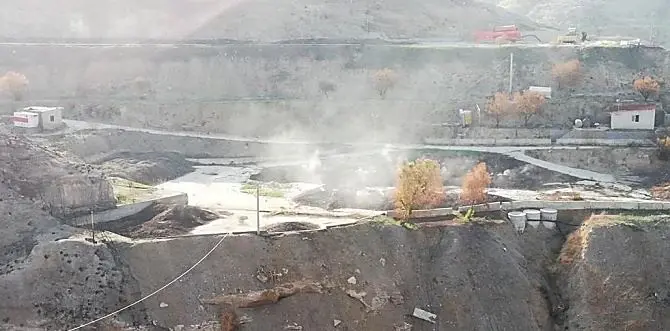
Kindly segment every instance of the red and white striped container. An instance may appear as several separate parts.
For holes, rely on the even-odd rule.
[[[14,112],[11,118],[13,125],[17,127],[30,128],[37,128],[39,125],[39,115],[31,112],[20,111],[18,112]]]

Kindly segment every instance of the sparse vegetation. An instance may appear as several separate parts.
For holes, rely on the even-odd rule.
[[[427,159],[420,159],[415,161],[406,163],[399,169],[396,181],[395,196],[395,201],[396,211],[404,223],[407,222],[411,217],[413,210],[421,208],[428,208],[436,206],[445,200],[445,191],[439,165],[436,161]]]
[[[657,139],[657,145],[659,156],[660,160],[668,160],[668,159],[670,155],[670,136],[665,136]]]
[[[473,207],[471,207],[465,212],[467,213],[463,214],[458,211],[454,211],[454,215],[460,222],[465,223],[469,223],[475,215],[475,211]]]
[[[0,89],[5,93],[10,94],[13,100],[18,101],[22,100],[25,92],[29,84],[29,81],[26,76],[18,72],[10,71],[0,78]]]
[[[633,82],[633,89],[637,92],[643,97],[646,102],[651,96],[658,95],[660,88],[660,82],[650,76],[646,76],[641,78],[635,79]]]
[[[487,202],[487,194],[486,190],[491,183],[491,178],[486,165],[484,162],[480,162],[467,173],[463,181],[461,191],[460,200],[467,204],[475,204]]]
[[[499,126],[500,120],[511,113],[512,109],[512,102],[509,94],[502,92],[496,92],[493,96],[489,101],[487,105],[487,113],[493,116],[495,120],[496,128],[500,127]]]
[[[408,221],[399,221],[391,217],[387,216],[377,216],[372,219],[373,222],[388,225],[400,226],[408,230],[414,230],[418,229],[418,227],[415,223]]]
[[[220,331],[235,331],[239,330],[239,325],[240,327],[239,321],[237,315],[233,309],[230,308],[220,312]]]
[[[151,186],[128,180],[122,178],[114,177],[110,177],[109,180],[112,185],[117,203],[118,204],[126,204],[135,203],[141,200],[156,190],[156,188]]]
[[[580,81],[582,77],[581,62],[576,59],[567,62],[555,64],[552,69],[552,77],[556,82],[559,89],[567,87],[573,87],[577,85]]]
[[[527,127],[530,119],[532,116],[540,112],[542,107],[546,102],[545,97],[541,94],[536,92],[528,91],[522,92],[524,93],[519,92],[515,93],[513,99],[516,106],[514,109],[523,121],[525,127]]]
[[[391,69],[386,68],[376,71],[373,76],[374,84],[375,88],[380,96],[384,99],[388,91],[395,86],[397,79],[396,73]]]
[[[260,196],[266,197],[270,197],[281,198],[285,196],[284,191],[287,187],[278,183],[270,182],[272,183],[245,183],[240,187],[240,192],[253,195],[255,196],[257,193],[257,186],[260,185]]]
[[[670,201],[670,183],[663,183],[652,187],[650,191],[654,199]]]

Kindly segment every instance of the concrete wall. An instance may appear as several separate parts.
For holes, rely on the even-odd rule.
[[[53,130],[63,126],[62,110],[56,109],[57,110],[44,111],[39,113],[40,117],[40,125],[42,129],[47,130]],[[53,115],[53,120],[50,119]]]
[[[598,172],[624,175],[639,171],[645,172],[665,165],[656,158],[656,148],[620,147],[614,147],[612,148],[591,149],[563,150],[559,149],[528,151],[524,152],[529,156],[553,163],[583,169],[587,169]]]
[[[649,130],[653,130],[655,126],[655,110],[648,110],[646,111],[625,111],[615,112],[611,113],[611,129],[628,129]]]
[[[486,212],[507,211],[526,209],[533,209],[550,208],[558,210],[633,210],[663,211],[670,210],[670,202],[664,201],[552,201],[531,200],[525,201],[499,202],[460,207],[458,208],[441,208],[425,210],[417,210],[413,211],[413,218],[430,218],[447,216],[451,216],[456,212],[465,212],[472,207],[476,213]],[[386,214],[391,217],[399,217],[395,211],[388,211]]]
[[[188,205],[188,195],[184,193],[174,193],[161,197],[139,202],[117,206],[115,208],[99,212],[93,214],[93,224],[112,222],[127,218],[137,214],[149,207],[155,204],[176,205]],[[67,219],[67,223],[74,226],[85,226],[91,223],[91,215],[90,214]]]
[[[114,197],[112,185],[103,178],[88,178],[76,175],[66,176],[54,180],[46,184],[41,193],[42,200],[46,202],[50,210],[51,214],[57,217],[68,217],[73,215],[89,213],[92,210],[102,210],[114,207]]]
[[[548,138],[544,139],[489,139],[485,138],[481,139],[437,139],[427,138],[422,141],[426,144],[441,145],[472,146],[544,146],[548,146],[552,144],[552,140]]]
[[[656,144],[652,141],[647,139],[580,139],[560,138],[562,139],[557,139],[556,144],[559,145],[574,145],[597,146],[610,146],[614,147],[635,146],[653,146]]]
[[[572,47],[447,47],[438,49],[373,45],[361,46],[228,45],[217,47],[155,47],[145,46],[117,48],[76,47],[0,46],[0,55],[4,60],[0,69],[23,72],[32,82],[26,103],[67,106],[65,117],[102,120],[121,124],[269,136],[297,132],[327,136],[334,140],[341,137],[368,139],[364,132],[375,131],[383,138],[422,136],[432,124],[457,121],[457,109],[472,109],[475,103],[485,108],[488,96],[497,91],[507,90],[510,51],[515,53],[514,90],[522,90],[531,85],[553,86],[551,69],[554,64],[577,58],[581,60],[585,78],[574,90],[556,90],[540,114],[531,118],[531,125],[571,125],[574,118],[603,111],[619,93],[631,93],[630,81],[641,72],[663,78],[666,74],[666,52],[659,49],[582,48]],[[373,74],[381,68],[392,68],[396,74],[395,84],[382,98],[375,88]],[[519,126],[519,118],[510,117],[503,120],[502,126]],[[491,118],[484,116],[484,121],[489,124]]]

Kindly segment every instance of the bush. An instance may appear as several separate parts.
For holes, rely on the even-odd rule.
[[[650,96],[654,95],[658,95],[660,88],[660,83],[652,77],[646,76],[641,78],[633,80],[633,89],[637,92],[641,94],[646,102]]]
[[[470,205],[474,204],[485,203],[487,200],[487,194],[486,190],[491,183],[491,178],[486,165],[484,162],[480,162],[467,173],[463,181],[461,191],[460,200],[465,203]]]
[[[380,97],[384,98],[388,90],[395,86],[397,79],[395,72],[391,69],[385,68],[374,73],[373,77],[375,88],[380,96]]]
[[[581,79],[582,74],[581,65],[580,61],[575,59],[564,63],[555,64],[552,69],[552,75],[554,79],[557,83],[559,89],[566,87],[573,87],[577,85]]]
[[[666,136],[664,137],[658,138],[657,142],[657,146],[659,154],[659,158],[664,161],[667,161],[669,157],[670,153],[670,136]]]
[[[512,102],[509,94],[502,92],[496,92],[493,96],[489,101],[487,105],[487,113],[492,115],[495,119],[496,124],[496,128],[499,128],[500,119],[510,114],[512,110]]]
[[[406,163],[399,169],[396,181],[395,198],[395,203],[396,211],[402,220],[407,221],[410,219],[413,210],[424,208],[431,208],[436,206],[443,202],[446,197],[439,164],[435,160],[420,159],[413,162]]]
[[[25,75],[16,72],[10,71],[0,78],[0,88],[3,92],[8,93],[12,96],[13,100],[20,101],[23,97],[23,95],[29,84],[29,82]]]

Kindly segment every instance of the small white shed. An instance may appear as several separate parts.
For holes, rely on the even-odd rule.
[[[611,129],[636,130],[653,130],[655,127],[656,104],[626,104],[624,105],[617,105],[614,111],[611,112]]]
[[[30,116],[32,119],[36,114],[38,121],[38,125],[29,127],[38,127],[43,130],[52,130],[60,128],[63,124],[63,119],[62,115],[63,107],[50,107],[33,106],[24,108],[19,112],[14,113],[27,114],[35,114]],[[16,126],[16,120],[15,123]]]
[[[551,87],[541,86],[529,86],[528,91],[538,93],[542,95],[546,98],[549,99],[551,98],[552,91]]]
[[[18,111],[13,113],[11,120],[15,127],[30,128],[37,128],[39,125],[39,115],[35,113],[22,111]]]

